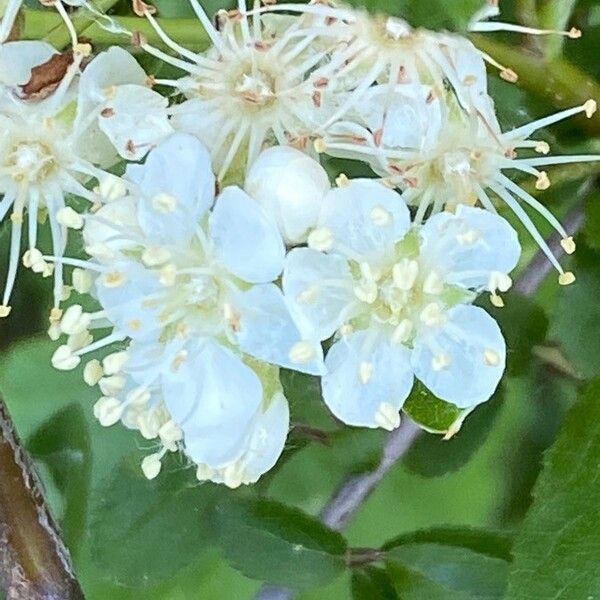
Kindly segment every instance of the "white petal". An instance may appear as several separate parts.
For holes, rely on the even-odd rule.
[[[11,86],[24,85],[31,79],[31,69],[48,61],[57,51],[50,44],[39,41],[18,41],[16,42],[10,42],[0,45],[0,83],[4,85]]]
[[[144,157],[152,147],[159,143],[173,132],[167,115],[168,99],[149,88],[137,85],[121,85],[116,88],[114,93],[109,100],[105,103],[105,107],[99,119],[99,124],[101,129],[111,141],[121,156],[127,160],[138,161]]]
[[[208,152],[198,139],[188,134],[174,134],[149,153],[147,160],[143,165],[130,165],[127,170],[126,177],[138,186],[142,198],[139,203],[138,214],[140,224],[149,239],[156,243],[170,243],[186,244],[195,231],[200,219],[213,203],[215,181]]]
[[[212,468],[220,468],[238,459],[243,452],[245,443],[256,412],[260,407],[263,397],[262,385],[256,373],[229,350],[212,341],[206,341],[198,351],[190,351],[187,359],[175,369],[166,369],[163,378],[163,392],[166,405],[171,415],[184,432],[185,450],[195,462],[207,464]]]
[[[138,223],[136,209],[136,201],[132,198],[126,197],[104,205],[97,212],[86,216],[83,234],[86,248],[91,250],[95,247],[99,249],[104,247],[113,252],[123,249],[134,244],[132,240],[137,232],[141,232]],[[91,253],[97,258],[96,253]],[[123,235],[125,231],[128,235]]]
[[[415,374],[436,396],[461,408],[471,407],[489,399],[494,392],[504,371],[506,350],[504,339],[496,321],[479,307],[462,305],[448,311],[449,321],[444,326],[431,330],[427,335],[417,335],[412,356],[412,362]],[[449,364],[443,368],[435,368],[435,358],[443,355]]]
[[[329,180],[326,171],[317,161],[296,149],[288,146],[276,146],[262,152],[252,166],[246,178],[245,189],[276,221],[286,242],[293,244],[301,243],[306,241],[309,229],[316,225],[324,196],[330,188]]]
[[[231,186],[225,189],[217,199],[210,218],[210,232],[215,244],[215,253],[231,272],[245,281],[253,283],[264,283],[271,282],[281,273],[285,251],[283,242],[275,223],[254,200],[238,187]]]
[[[363,258],[375,258],[386,254],[395,243],[403,238],[410,226],[410,213],[400,194],[373,180],[357,179],[349,182],[346,186],[332,189],[325,198],[318,226],[329,230],[333,236],[333,249],[349,255],[357,255]]]
[[[421,230],[421,235],[423,240],[421,254],[435,268],[445,274],[446,281],[469,288],[481,288],[487,286],[491,272],[508,273],[512,271],[520,259],[521,249],[516,231],[505,219],[481,208],[458,205],[456,213],[442,212],[430,217]]]
[[[98,55],[87,65],[80,78],[79,87],[80,100],[96,103],[104,101],[106,97],[115,91],[114,86],[129,84],[142,86],[146,84],[147,76],[142,68],[129,52],[117,46],[113,46]]]
[[[373,86],[363,104],[362,114],[366,123],[373,132],[381,128],[383,132],[381,143],[384,147],[420,150],[433,147],[437,142],[443,125],[443,112],[440,98],[432,96],[432,86],[417,84],[402,84],[395,87],[391,97],[388,85],[381,85]]]
[[[302,342],[302,336],[289,313],[280,289],[273,284],[255,285],[249,290],[238,295],[233,299],[240,314],[239,330],[236,335],[240,348],[244,351],[258,359],[284,367],[312,374],[322,374],[324,370],[322,350],[320,345],[316,340],[312,345],[315,356],[301,363],[291,361],[290,356],[295,345]]]
[[[154,294],[164,292],[164,287],[160,284],[157,271],[148,270],[133,262],[116,262],[111,265],[113,272],[118,273],[123,277],[123,283],[117,286],[108,286],[104,284],[103,274],[97,279],[95,287],[96,294],[108,319],[122,332],[132,338],[141,340],[158,339],[163,325],[160,319],[160,315],[156,308],[147,305],[146,301]]]
[[[326,358],[326,367],[329,373],[322,378],[323,399],[335,416],[350,425],[393,429],[399,425],[399,412],[409,394],[413,384],[413,376],[410,364],[410,352],[405,346],[394,345],[388,337],[375,332],[361,331],[340,340],[331,347]]]
[[[264,412],[261,408],[255,418],[250,436],[247,442],[245,452],[241,459],[242,466],[246,482],[253,482],[273,467],[279,458],[284,448],[289,429],[289,412],[288,403],[284,395],[278,392],[272,399],[268,407]]]
[[[326,340],[347,320],[353,316],[348,309],[355,299],[353,292],[352,278],[346,258],[333,254],[329,255],[309,248],[297,248],[291,250],[286,257],[282,282],[285,297],[291,312],[302,331],[319,340]]]

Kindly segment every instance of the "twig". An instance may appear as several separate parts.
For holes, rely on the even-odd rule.
[[[70,557],[43,497],[41,484],[32,461],[21,444],[4,403],[0,399],[0,592],[4,592],[7,600],[83,600],[84,596],[71,567]]]
[[[385,444],[383,457],[379,465],[372,471],[349,478],[333,496],[321,512],[320,517],[323,523],[336,530],[342,530],[348,522],[390,470],[406,453],[422,430],[409,419],[405,417],[401,426],[390,434]],[[543,252],[539,251],[515,281],[514,289],[526,296],[532,296],[552,270],[554,268]],[[255,600],[292,600],[296,592],[284,587],[265,585],[255,597]],[[569,235],[574,235],[584,224],[584,205],[578,205],[566,217],[564,226]],[[557,234],[550,237],[548,241],[549,246],[557,256],[561,256],[564,252],[560,244],[561,236]]]

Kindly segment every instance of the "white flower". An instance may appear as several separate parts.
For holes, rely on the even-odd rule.
[[[115,149],[122,158],[135,161],[142,159],[149,150],[172,133],[167,114],[168,100],[150,88],[151,80],[130,53],[119,47],[112,47],[97,56],[85,69],[80,79],[78,94],[78,111],[75,126],[85,134],[80,152],[96,164],[109,166],[115,163],[118,157],[115,153]],[[88,140],[91,136],[93,144]]]
[[[329,180],[326,171],[317,161],[296,149],[288,146],[277,146],[263,151],[251,167],[246,178],[244,187],[250,196],[260,203],[276,221],[285,241],[290,244],[306,243],[309,229],[315,226],[319,214],[323,198],[330,188]]]
[[[471,305],[478,292],[488,290],[496,301],[512,285],[508,274],[518,262],[520,250],[515,231],[501,218],[479,208],[458,206],[455,214],[444,212],[430,217],[426,224],[411,229],[408,209],[399,194],[372,180],[353,180],[346,186],[331,191],[326,197],[318,224],[317,243],[309,236],[309,247],[292,249],[287,257],[283,278],[284,295],[301,330],[312,332],[316,339],[325,340],[337,333],[336,340],[325,358],[327,371],[322,380],[324,400],[335,415],[347,424],[392,429],[399,425],[398,414],[417,376],[437,397],[465,409],[486,401],[496,388],[505,365],[505,344],[496,322],[482,309]]]
[[[47,276],[52,273],[52,266],[42,260],[36,251],[38,219],[47,210],[51,228],[54,255],[60,258],[64,250],[68,226],[79,230],[82,221],[71,207],[65,207],[65,195],[73,194],[93,203],[103,200],[102,195],[108,184],[117,179],[96,166],[110,166],[119,160],[117,150],[126,157],[140,159],[148,150],[150,145],[171,132],[166,115],[166,100],[143,85],[146,77],[142,69],[126,51],[114,48],[92,60],[80,78],[81,63],[89,54],[90,47],[82,43],[74,48],[73,56],[56,88],[28,91],[33,68],[47,66],[57,59],[57,52],[45,42],[8,42],[0,47],[0,195],[0,220],[10,213],[12,233],[8,275],[1,308],[4,316],[10,312],[9,301],[16,275],[19,256],[22,225],[27,211],[28,219],[29,249],[23,259],[26,266]],[[58,261],[54,270],[55,280],[54,290],[55,308],[63,294],[62,264]],[[100,184],[98,191],[91,191],[84,185],[94,177]],[[151,104],[158,106],[154,113],[148,108]]]
[[[460,203],[471,205],[478,203],[492,212],[496,210],[490,196],[490,190],[515,213],[559,272],[559,281],[564,284],[573,282],[573,274],[565,273],[520,202],[539,213],[561,234],[563,247],[570,254],[576,249],[573,240],[547,208],[524,189],[512,181],[504,172],[508,170],[517,170],[536,177],[536,189],[543,190],[551,185],[547,173],[538,167],[600,160],[598,155],[526,157],[520,158],[516,152],[533,150],[542,154],[549,153],[549,145],[541,140],[529,139],[537,130],[579,113],[585,113],[589,119],[596,112],[596,103],[591,99],[581,106],[566,110],[507,132],[502,131],[497,121],[491,100],[482,90],[478,96],[478,109],[473,115],[452,105],[447,98],[434,96],[429,86],[398,85],[391,96],[387,86],[373,86],[365,96],[363,109],[354,113],[357,118],[336,123],[323,141],[322,149],[334,155],[367,160],[374,170],[404,190],[404,198],[409,204],[418,206],[416,221],[420,222],[431,207],[433,214],[445,207],[451,208]]]
[[[320,20],[310,16],[281,20],[278,27],[264,26],[258,13],[253,19],[248,18],[243,3],[239,2],[239,10],[229,13],[222,11],[218,13],[219,29],[215,28],[197,0],[189,0],[212,43],[212,47],[204,53],[195,53],[180,46],[163,32],[147,7],[143,13],[165,43],[182,57],[175,58],[151,46],[142,38],[139,45],[148,52],[189,73],[186,77],[176,80],[156,80],[162,84],[172,86],[186,95],[189,100],[173,108],[173,126],[177,129],[195,134],[210,150],[219,181],[232,169],[244,171],[255,159],[265,144],[293,144],[302,148],[306,146],[310,135],[324,119],[326,100],[325,81],[311,74],[327,56],[327,49],[319,42],[327,33],[327,28]]]
[[[315,374],[323,371],[320,345],[311,345],[312,354],[295,363],[297,347],[305,343],[289,314],[281,291],[273,282],[282,271],[285,248],[274,221],[241,189],[229,186],[215,199],[215,182],[208,152],[194,136],[176,133],[150,152],[144,165],[129,165],[126,176],[132,195],[111,202],[85,218],[84,238],[91,262],[63,259],[64,263],[91,270],[96,276],[93,290],[101,309],[91,315],[71,306],[61,321],[62,332],[71,336],[56,352],[52,363],[59,369],[73,369],[85,354],[121,340],[126,346],[115,366],[104,361],[102,377],[98,378],[96,362],[87,370],[86,379],[99,385],[104,397],[96,409],[99,420],[108,425],[120,420],[150,439],[160,437],[164,452],[180,446],[168,444],[160,434],[162,426],[172,421],[181,432],[181,444],[190,458],[203,468],[204,477],[232,486],[253,481],[274,463],[283,446],[288,426],[287,405],[280,392],[275,365],[296,368]],[[106,326],[113,328],[112,333],[87,345],[73,345],[72,336]],[[156,458],[144,464],[149,475],[157,473]]]

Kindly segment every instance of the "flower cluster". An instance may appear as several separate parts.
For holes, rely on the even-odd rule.
[[[244,6],[218,13],[216,27],[196,0],[189,0],[211,44],[203,53],[187,49],[164,33],[153,6],[136,0],[133,9],[150,24],[168,53],[135,32],[131,38],[145,52],[185,72],[176,80],[148,76],[130,54],[117,46],[96,55],[72,33],[73,49],[62,54],[42,42],[9,42],[0,46],[0,117],[3,139],[0,151],[0,217],[10,214],[12,234],[8,274],[0,312],[7,317],[21,251],[21,225],[28,216],[28,246],[21,260],[26,267],[55,280],[49,335],[59,343],[51,361],[58,370],[73,370],[85,359],[83,379],[100,390],[93,412],[104,427],[121,422],[155,444],[141,465],[147,478],[157,477],[165,454],[181,450],[197,468],[197,477],[234,487],[254,482],[276,463],[284,447],[290,423],[288,403],[278,376],[280,367],[321,377],[323,400],[336,418],[349,425],[394,430],[416,378],[436,397],[467,412],[492,397],[505,369],[506,345],[497,322],[474,301],[483,293],[500,308],[521,254],[516,231],[498,212],[497,201],[511,209],[557,268],[561,285],[574,282],[574,274],[563,269],[522,205],[542,215],[561,235],[564,251],[572,254],[576,244],[546,207],[505,173],[514,169],[534,176],[539,191],[550,186],[546,165],[598,160],[597,155],[550,157],[548,143],[530,137],[541,128],[580,112],[591,118],[597,108],[594,100],[508,132],[501,130],[487,86],[486,62],[498,67],[503,78],[515,82],[518,76],[460,36],[415,29],[403,20],[323,3]],[[351,179],[338,172],[334,185],[319,160],[323,154],[364,162],[374,173],[372,179]],[[487,20],[498,15],[494,2],[472,18],[473,31],[509,30],[549,34]],[[37,246],[38,220],[48,215],[54,250],[46,255]],[[79,231],[86,257],[66,251],[68,229]],[[10,2],[2,24],[4,39],[19,2]],[[126,164],[124,176],[113,175],[117,162]],[[61,2],[52,2],[69,24],[72,28]],[[153,86],[175,90],[168,98]],[[80,295],[78,303],[68,300],[72,289]]]

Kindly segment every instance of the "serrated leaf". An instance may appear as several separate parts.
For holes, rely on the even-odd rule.
[[[116,583],[128,586],[147,586],[161,581],[197,559],[199,555],[211,548],[211,525],[210,518],[218,489],[211,484],[199,485],[189,472],[183,472],[168,461],[159,477],[149,482],[142,474],[139,465],[130,460],[125,460],[106,484],[104,488],[97,491],[97,505],[93,507],[89,533],[91,538],[94,561]]]
[[[567,600],[593,598],[600,594],[600,571],[597,566],[600,552],[600,429],[600,380],[596,380],[581,394],[577,403],[568,414],[557,441],[547,454],[542,472],[534,489],[534,502],[515,541],[514,564],[510,575],[508,598],[515,600],[533,600],[539,598],[550,598]]]
[[[265,498],[236,498],[217,505],[214,520],[223,552],[230,564],[249,577],[274,584],[301,589],[324,585],[342,573],[345,568],[344,558],[347,546],[342,535],[328,528],[318,520],[298,510]]]
[[[452,425],[465,414],[465,410],[461,409],[434,396],[422,383],[416,380],[410,395],[403,407],[403,411],[407,413],[414,421],[428,431],[439,433],[446,433]]]
[[[48,468],[57,487],[64,499],[64,509],[60,521],[62,533],[72,555],[77,552],[85,528],[91,481],[91,470],[92,466],[89,429],[82,408],[76,404],[72,404],[54,415],[37,429],[27,442],[28,449],[33,458],[44,463]]]
[[[389,576],[385,570],[378,567],[368,567],[353,570],[351,584],[352,600],[399,600],[391,580]]]
[[[426,477],[436,477],[457,470],[466,464],[484,442],[492,429],[499,413],[503,402],[503,394],[501,389],[487,402],[480,406],[466,419],[459,432],[449,440],[445,440],[438,436],[426,435],[418,437],[413,443],[403,458],[403,465],[413,472]]]

